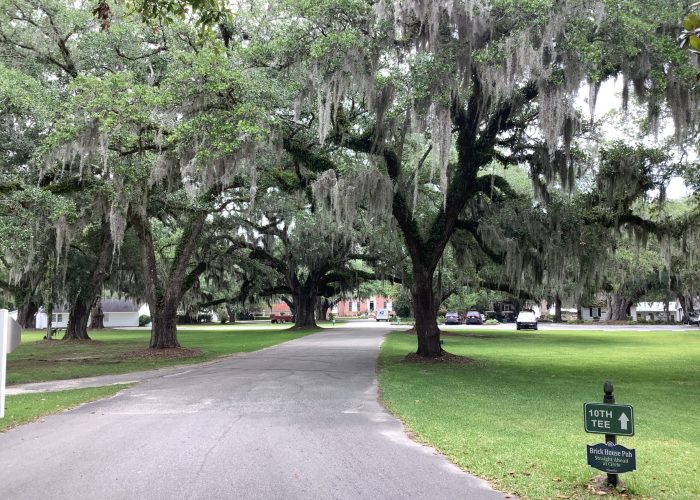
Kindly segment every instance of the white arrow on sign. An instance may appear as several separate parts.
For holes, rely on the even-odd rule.
[[[627,426],[629,421],[629,419],[625,413],[623,412],[619,418],[619,420],[621,424],[621,430],[627,430]]]

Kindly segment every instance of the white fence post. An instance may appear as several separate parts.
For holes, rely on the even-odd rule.
[[[9,316],[9,311],[4,309],[0,309],[0,418],[4,418],[5,402],[6,368],[7,368],[7,354],[13,351],[20,342],[21,338],[21,329],[18,323]]]

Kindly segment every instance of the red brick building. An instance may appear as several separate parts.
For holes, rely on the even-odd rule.
[[[372,316],[378,309],[386,309],[393,312],[393,300],[391,297],[379,296],[374,296],[364,299],[360,299],[354,298],[340,301],[333,306],[331,312],[339,317],[349,317]],[[291,314],[289,306],[284,301],[280,301],[271,305],[270,310],[270,314],[278,314],[282,313]]]
[[[393,312],[393,300],[391,297],[379,296],[374,296],[366,299],[358,299],[356,298],[340,301],[333,307],[332,312],[339,317],[347,317],[372,316],[378,309],[386,309]]]

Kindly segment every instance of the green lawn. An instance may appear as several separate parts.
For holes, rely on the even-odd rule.
[[[94,342],[82,342],[42,341],[44,331],[23,331],[21,345],[8,356],[7,385],[122,373],[151,369],[185,363],[197,363],[233,353],[253,351],[304,336],[317,330],[286,332],[290,325],[252,324],[212,326],[190,326],[178,333],[178,339],[183,347],[201,349],[204,354],[198,357],[181,360],[153,359],[125,359],[123,354],[147,348],[151,332],[143,330],[135,331],[116,330],[90,331],[90,335]]]
[[[531,498],[586,498],[586,485],[592,477],[602,473],[586,465],[586,445],[604,441],[602,435],[585,433],[583,427],[583,402],[602,401],[604,379],[614,381],[616,402],[634,405],[635,437],[619,437],[618,442],[637,451],[637,471],[620,476],[631,493],[642,497],[686,499],[700,497],[700,420],[700,335],[698,331],[654,332],[539,331],[526,333],[489,330],[469,330],[479,336],[444,336],[444,348],[449,352],[473,358],[479,363],[470,365],[413,364],[400,362],[406,353],[415,351],[416,337],[401,333],[392,333],[382,347],[379,380],[385,404],[422,440],[436,447],[464,469],[489,480],[500,490]]]
[[[83,389],[76,389],[56,392],[27,394],[7,396],[5,404],[5,417],[0,420],[0,433],[12,427],[33,421],[43,416],[59,412],[66,409],[75,407],[84,403],[112,396],[121,390],[130,386],[126,384]]]

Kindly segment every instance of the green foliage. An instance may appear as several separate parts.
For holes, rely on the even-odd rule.
[[[682,23],[683,29],[680,36],[681,46],[686,48],[695,54],[700,54],[700,3],[695,3],[690,6],[690,9],[687,14]],[[697,74],[698,78],[700,78],[700,73]]]
[[[148,315],[140,315],[138,321],[139,326],[142,327],[146,326],[147,325],[151,322],[151,317]]]
[[[402,289],[398,294],[394,296],[393,308],[397,316],[404,318],[409,318],[411,315],[411,299],[410,295],[406,290]]]
[[[648,132],[663,117],[666,100],[680,137],[690,136],[695,123],[678,110],[693,104],[688,54],[675,46],[673,23],[684,14],[676,1],[605,1],[605,11],[584,3],[543,0],[494,0],[466,16],[460,3],[435,15],[396,2],[374,5],[362,0],[288,0],[270,3],[244,2],[232,6],[220,0],[139,0],[66,4],[53,0],[0,0],[0,110],[10,124],[0,123],[0,164],[3,168],[0,233],[4,253],[16,261],[40,248],[42,262],[71,245],[87,255],[71,254],[67,260],[87,279],[90,270],[77,264],[94,262],[91,228],[108,219],[117,248],[127,251],[110,287],[144,295],[146,276],[162,299],[172,284],[189,311],[208,301],[231,304],[281,290],[283,281],[306,281],[318,271],[327,294],[379,292],[377,285],[357,286],[366,277],[401,278],[407,288],[417,283],[411,271],[425,266],[440,300],[460,292],[459,301],[483,307],[491,301],[483,286],[538,295],[580,295],[603,282],[597,261],[617,244],[616,230],[641,213],[636,202],[680,172],[693,184],[696,174],[661,147],[595,143],[572,104],[582,81],[601,83],[619,74],[648,107]],[[139,262],[152,249],[135,247],[135,235],[152,235],[157,269],[152,273]],[[326,181],[324,203],[309,196],[321,179]],[[673,241],[692,242],[679,223],[674,225]],[[385,223],[390,211],[396,219],[403,241]],[[569,198],[558,189],[583,190]],[[322,173],[334,169],[334,186]],[[632,229],[635,238],[655,231]]]
[[[133,9],[141,15],[146,23],[171,23],[184,20],[194,14],[196,24],[204,29],[208,29],[218,24],[229,22],[233,14],[227,2],[223,0],[190,0],[186,2],[181,0],[130,0]]]

